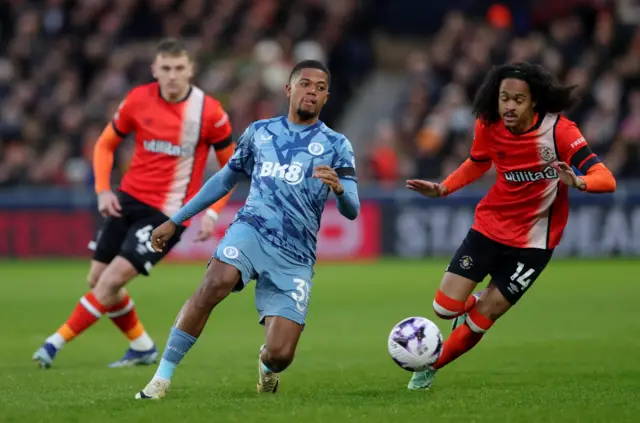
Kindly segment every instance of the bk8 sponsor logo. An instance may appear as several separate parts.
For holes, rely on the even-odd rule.
[[[302,163],[293,161],[291,164],[282,164],[266,161],[261,164],[259,176],[262,177],[270,177],[284,180],[288,185],[296,185],[302,182],[304,174]]]

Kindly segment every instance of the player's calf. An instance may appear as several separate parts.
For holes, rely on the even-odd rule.
[[[105,308],[111,308],[122,302],[126,298],[126,293],[123,289],[127,283],[137,276],[138,272],[134,266],[127,260],[121,257],[116,257],[110,264],[101,274],[95,286],[92,291],[95,296]]]
[[[136,394],[136,399],[161,399],[168,390],[170,382],[177,366],[196,342],[204,327],[213,308],[230,294],[240,278],[240,272],[235,267],[217,260],[213,259],[207,271],[199,288],[184,305],[179,313],[174,326],[171,331],[158,368],[152,379],[143,390]]]
[[[266,344],[261,347],[259,365],[259,378],[257,386],[258,392],[262,392],[275,393],[279,384],[279,373],[288,368],[293,361],[298,342],[302,332],[303,325],[287,318],[280,316],[265,316],[266,340]]]

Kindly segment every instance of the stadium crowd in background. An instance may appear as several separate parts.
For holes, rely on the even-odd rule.
[[[577,123],[593,149],[619,178],[640,178],[640,28],[636,22],[626,23],[621,20],[617,9],[588,7],[572,14],[555,18],[545,31],[533,31],[523,36],[512,38],[510,12],[503,8],[491,8],[483,20],[469,19],[458,13],[451,13],[424,49],[416,51],[408,58],[406,86],[390,121],[382,123],[369,159],[375,179],[391,181],[404,177],[439,178],[450,173],[467,157],[473,136],[474,121],[471,106],[474,94],[491,64],[521,61],[540,63],[556,74],[560,80],[569,85],[577,85],[583,102],[568,116]]]
[[[149,66],[157,39],[168,36],[178,36],[190,41],[189,46],[194,53],[198,69],[196,84],[222,102],[231,115],[237,138],[251,121],[281,113],[287,105],[282,91],[292,65],[303,57],[326,61],[339,60],[345,63],[344,72],[333,72],[335,83],[343,85],[328,110],[329,118],[339,112],[340,93],[348,93],[348,81],[362,71],[368,60],[357,40],[363,10],[356,1],[292,0],[221,0],[214,2],[203,0],[96,0],[76,2],[52,0],[37,3],[19,0],[0,3],[0,187],[25,184],[92,185],[91,162],[93,147],[105,124],[110,121],[118,105],[132,86],[152,80]],[[131,150],[120,147],[116,165],[122,174]],[[349,59],[357,63],[348,67]]]
[[[380,1],[333,0],[220,0],[212,3],[205,0],[95,0],[78,2],[59,0],[40,1],[36,7],[26,0],[0,2],[0,186],[49,184],[92,186],[91,160],[93,144],[131,86],[151,79],[148,64],[154,43],[162,36],[180,36],[192,41],[198,67],[197,84],[221,101],[231,116],[236,136],[253,120],[282,113],[286,106],[281,91],[292,63],[305,57],[327,61],[333,74],[331,97],[322,119],[333,125],[373,64],[368,38],[374,25],[372,11]],[[619,178],[640,177],[640,30],[636,16],[623,8],[629,1],[571,1],[565,3],[588,3],[567,14],[554,14],[548,26],[524,25],[514,7],[492,6],[478,18],[452,12],[440,23],[440,29],[407,59],[406,85],[396,102],[395,113],[379,123],[377,135],[369,143],[369,151],[359,157],[362,178],[394,184],[406,177],[441,178],[466,158],[472,137],[473,119],[470,106],[474,93],[491,64],[524,60],[542,63],[568,84],[577,84],[585,102],[568,116],[577,122],[593,148]],[[124,171],[131,147],[120,149],[116,165]]]

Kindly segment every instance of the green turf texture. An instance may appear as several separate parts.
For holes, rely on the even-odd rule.
[[[227,299],[213,314],[201,338],[177,369],[169,395],[161,402],[142,402],[132,399],[154,374],[156,366],[108,370],[105,365],[121,356],[127,347],[126,340],[106,318],[63,349],[50,370],[39,370],[30,359],[43,340],[65,320],[86,288],[85,278],[88,262],[0,261],[0,335],[0,422],[246,422],[369,422],[492,422],[637,422],[640,411],[640,322],[638,311],[640,261],[571,261],[555,260],[517,306],[498,322],[474,350],[440,372],[431,392],[413,392],[406,389],[410,374],[396,366],[387,355],[386,340],[393,325],[406,316],[421,315],[436,321],[447,337],[449,324],[435,318],[430,305],[446,263],[439,261],[384,261],[372,264],[318,265],[306,329],[294,365],[283,374],[278,395],[256,394],[257,355],[264,336],[253,305],[253,286]],[[164,264],[155,269],[150,278],[137,279],[129,287],[144,325],[161,348],[178,310],[199,283],[205,264],[197,265]]]

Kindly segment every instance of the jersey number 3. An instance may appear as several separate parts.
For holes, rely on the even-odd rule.
[[[309,296],[309,287],[308,283],[304,280],[296,277],[293,281],[296,285],[295,292],[291,292],[291,296],[294,301],[296,301],[296,307],[298,311],[303,312],[306,310],[308,304]]]

